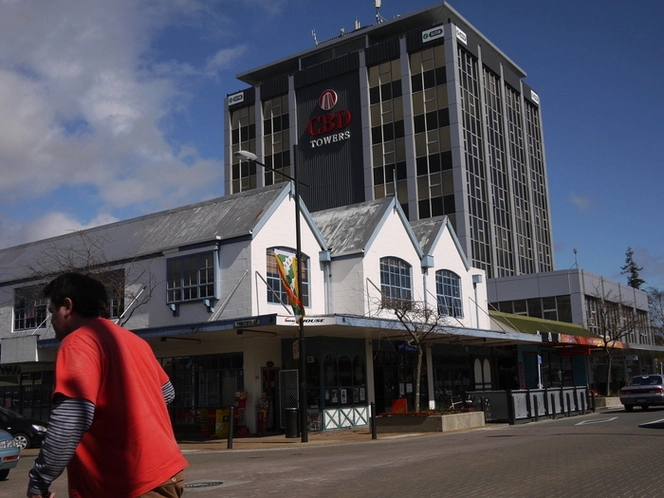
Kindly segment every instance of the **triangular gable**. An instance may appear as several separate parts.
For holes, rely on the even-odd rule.
[[[423,257],[423,251],[411,226],[398,202],[396,202],[396,198],[391,198],[391,202],[383,206],[383,210],[378,222],[374,230],[370,235],[364,248],[365,253],[370,248],[378,234],[391,215],[392,211],[395,211],[401,222],[412,244],[415,249],[419,259],[421,261]]]
[[[436,247],[445,232],[449,232],[456,250],[460,256],[466,270],[470,270],[471,266],[470,262],[466,255],[453,227],[447,216],[420,220],[412,222],[413,227],[413,231],[419,235],[418,240],[426,254],[431,254],[432,250]],[[421,239],[426,230],[418,230],[418,228],[423,228],[423,225],[428,225],[433,229],[425,242]]]

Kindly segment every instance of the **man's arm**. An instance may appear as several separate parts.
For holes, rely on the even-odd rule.
[[[40,451],[33,468],[29,473],[28,497],[49,496],[48,488],[55,479],[60,476],[73,456],[78,445],[83,436],[90,426],[94,416],[95,405],[87,400],[62,397],[56,400],[49,419],[47,432]]]
[[[175,398],[175,391],[173,386],[171,382],[167,381],[162,387],[162,391],[166,404],[170,404]]]

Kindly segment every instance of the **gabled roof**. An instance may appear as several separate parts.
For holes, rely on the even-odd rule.
[[[315,212],[311,214],[314,221],[330,249],[332,257],[337,257],[364,253],[368,249],[391,212],[395,210],[400,219],[420,258],[422,257],[422,252],[414,233],[400,206],[393,197],[389,197],[341,207]]]
[[[444,232],[449,231],[456,248],[463,261],[464,265],[467,270],[471,267],[470,263],[447,216],[438,217],[423,219],[410,222],[413,231],[423,250],[424,254],[432,255],[432,252]]]
[[[29,276],[28,266],[54,250],[78,254],[91,247],[100,251],[105,261],[117,261],[127,258],[137,258],[167,250],[209,242],[229,240],[241,237],[253,237],[269,218],[272,213],[291,192],[291,183],[281,183],[190,205],[72,233],[0,250],[0,283]],[[303,215],[308,216],[308,212],[303,209]]]

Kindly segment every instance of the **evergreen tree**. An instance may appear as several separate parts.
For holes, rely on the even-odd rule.
[[[627,281],[629,286],[638,289],[646,282],[639,277],[639,272],[644,269],[637,265],[633,258],[633,250],[629,246],[626,252],[625,265],[621,267],[621,274],[627,275]]]

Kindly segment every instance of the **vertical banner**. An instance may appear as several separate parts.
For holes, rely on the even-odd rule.
[[[297,259],[294,253],[284,251],[275,249],[274,254],[277,264],[283,286],[288,296],[289,302],[292,307],[295,317],[298,322],[305,316],[304,307],[300,299],[297,278]]]

